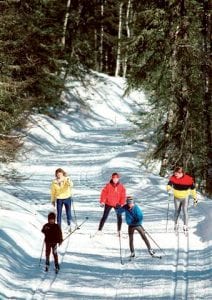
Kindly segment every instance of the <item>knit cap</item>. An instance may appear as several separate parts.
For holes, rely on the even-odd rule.
[[[111,177],[114,178],[120,178],[120,175],[117,173],[113,173]]]
[[[131,204],[134,203],[133,197],[131,196],[127,196],[127,201],[126,199],[127,204]]]

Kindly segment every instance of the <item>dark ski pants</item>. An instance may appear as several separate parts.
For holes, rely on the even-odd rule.
[[[57,243],[46,243],[46,265],[49,266],[50,262],[50,258],[51,250],[54,258],[55,267],[57,267],[59,265],[58,262],[57,246]]]
[[[129,241],[130,250],[133,254],[134,250],[134,245],[133,241],[134,233],[135,230],[138,231],[141,237],[144,241],[148,249],[148,251],[151,247],[149,241],[146,236],[145,232],[142,226],[140,225],[138,226],[130,226],[128,227]]]
[[[183,199],[175,198],[174,197],[175,212],[174,216],[175,222],[176,225],[178,221],[178,219],[181,211],[181,207],[183,211],[183,219],[184,225],[188,226],[188,207],[189,201],[188,197],[186,198],[181,198]]]
[[[106,204],[104,208],[103,216],[102,217],[100,221],[98,230],[102,230],[103,227],[105,222],[106,221],[111,210],[113,208],[115,209],[117,216],[117,230],[119,231],[121,230],[122,220],[122,215],[117,213],[117,209],[113,207]]]
[[[62,218],[62,214],[63,204],[65,207],[67,220],[67,224],[70,225],[71,223],[72,216],[71,215],[71,200],[72,200],[70,196],[69,198],[63,199],[57,199],[57,224],[61,227]]]

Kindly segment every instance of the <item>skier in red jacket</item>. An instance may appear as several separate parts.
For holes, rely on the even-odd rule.
[[[119,174],[117,173],[113,173],[111,177],[111,178],[110,182],[105,185],[101,192],[100,201],[100,206],[104,206],[104,210],[103,215],[100,221],[98,231],[101,231],[108,216],[111,209],[114,208],[117,214],[117,226],[118,234],[120,234],[122,222],[122,215],[117,212],[118,208],[126,203],[126,190],[124,186],[124,185],[119,182],[120,178]]]

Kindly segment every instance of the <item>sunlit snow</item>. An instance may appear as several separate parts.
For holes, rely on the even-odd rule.
[[[157,175],[157,169],[152,173],[142,166],[138,158],[140,151],[146,152],[147,144],[132,144],[125,133],[133,127],[128,118],[132,112],[137,110],[139,104],[145,108],[147,104],[143,93],[134,92],[127,96],[123,96],[125,87],[124,79],[95,74],[90,80],[91,85],[86,87],[77,82],[69,81],[70,92],[63,96],[68,106],[67,110],[61,113],[58,119],[33,114],[25,144],[25,151],[21,160],[8,166],[1,166],[1,170],[9,172],[13,167],[17,168],[22,179],[8,182],[1,177],[0,205],[0,299],[47,299],[55,300],[62,299],[95,299],[134,299],[189,300],[212,299],[212,263],[211,248],[212,228],[211,224],[212,210],[211,200],[198,194],[199,204],[195,209],[190,201],[189,210],[189,225],[190,229],[188,239],[181,231],[178,238],[173,231],[173,203],[170,202],[169,220],[167,233],[166,226],[168,199],[166,188],[167,178],[162,178]],[[74,182],[74,209],[72,213],[79,224],[89,217],[86,223],[63,243],[58,249],[61,271],[55,276],[52,262],[50,272],[44,273],[44,250],[42,254],[43,236],[40,229],[47,220],[48,213],[53,210],[50,201],[50,183],[58,166],[65,169]],[[161,260],[153,259],[148,253],[144,244],[139,235],[135,234],[136,259],[132,262],[128,261],[129,251],[126,223],[122,225],[121,254],[119,239],[116,234],[116,217],[113,210],[104,227],[102,236],[91,237],[96,231],[103,211],[99,204],[99,197],[101,189],[109,180],[112,172],[119,172],[129,195],[133,195],[143,210],[144,216],[143,226],[151,236],[150,243],[157,253],[163,256]],[[77,104],[77,98],[83,99],[88,106],[81,107]],[[65,238],[65,212],[63,212],[63,233]],[[120,264],[120,253],[125,264]],[[153,241],[160,245],[161,251]]]

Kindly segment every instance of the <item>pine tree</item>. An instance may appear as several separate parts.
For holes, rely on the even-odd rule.
[[[201,34],[203,5],[197,1],[190,1],[183,0],[179,1],[133,1],[134,8],[139,12],[136,15],[136,25],[133,29],[134,34],[131,40],[129,53],[131,60],[128,73],[128,79],[129,87],[142,88],[145,90],[151,106],[151,119],[148,115],[148,120],[152,119],[153,133],[151,136],[156,146],[152,153],[152,158],[162,160],[161,175],[164,175],[167,170],[173,168],[177,165],[183,165],[186,170],[197,178],[204,179],[206,175],[206,164],[207,152],[204,121],[204,79],[205,71],[202,67],[204,52],[202,48],[203,40],[202,32]]]

